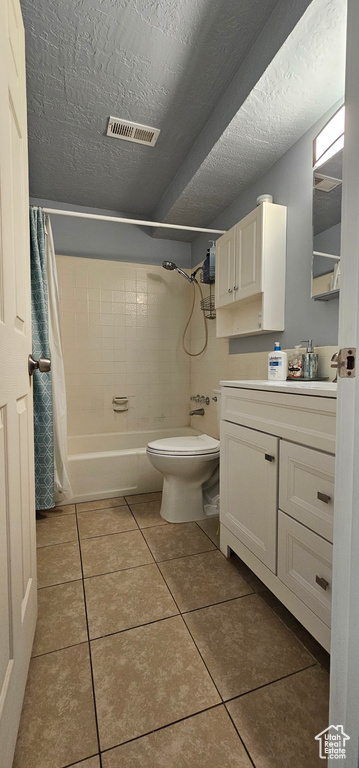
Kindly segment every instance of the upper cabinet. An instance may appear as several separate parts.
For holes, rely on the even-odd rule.
[[[284,330],[284,309],[286,242],[286,207],[270,203],[263,203],[216,241],[216,290],[217,336],[237,336]]]

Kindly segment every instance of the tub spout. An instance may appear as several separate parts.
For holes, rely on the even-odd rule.
[[[201,408],[194,410],[190,411],[189,415],[192,416],[196,415],[200,415],[203,416],[204,414],[205,413],[203,408]]]

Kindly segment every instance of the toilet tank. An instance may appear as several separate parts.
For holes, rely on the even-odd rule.
[[[213,391],[213,395],[216,400],[216,413],[217,419],[218,437],[220,436],[220,432],[221,410],[221,389],[214,389]]]

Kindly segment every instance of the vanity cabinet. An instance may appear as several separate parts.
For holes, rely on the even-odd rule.
[[[216,324],[217,336],[237,336],[284,330],[284,302],[286,247],[286,207],[264,202],[216,241],[216,269],[215,300],[217,315]]]
[[[330,646],[331,574],[334,503],[334,461],[336,394],[335,385],[324,383],[316,396],[304,383],[293,385],[289,382],[278,382],[278,388],[265,382],[228,382],[222,388],[220,492],[221,550],[227,556],[232,549],[258,576],[328,651]]]

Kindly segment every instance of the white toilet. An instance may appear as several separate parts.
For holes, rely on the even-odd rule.
[[[161,511],[161,516],[170,523],[201,520],[207,517],[203,508],[203,484],[208,491],[209,482],[213,475],[213,484],[218,483],[218,469],[220,450],[220,445],[219,441],[205,434],[193,436],[166,438],[150,442],[147,447],[147,456],[154,467],[164,475]],[[220,420],[220,390],[215,390],[218,424]]]

